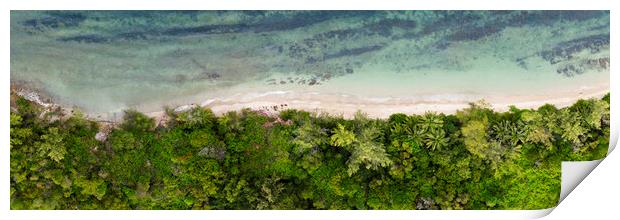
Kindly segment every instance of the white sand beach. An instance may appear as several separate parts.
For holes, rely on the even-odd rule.
[[[176,107],[179,112],[195,106],[199,106],[211,109],[215,114],[221,114],[231,111],[236,111],[246,108],[275,112],[287,109],[296,109],[319,113],[327,113],[331,115],[341,115],[346,118],[351,118],[357,111],[361,111],[373,118],[386,118],[395,113],[416,114],[431,112],[450,114],[469,106],[469,103],[483,100],[487,103],[496,111],[507,111],[511,105],[523,109],[537,108],[546,104],[552,104],[558,107],[568,106],[580,99],[600,98],[609,92],[609,84],[604,83],[598,86],[581,88],[574,91],[543,95],[514,95],[510,96],[474,95],[455,94],[435,95],[427,97],[394,98],[364,97],[347,95],[312,93],[302,93],[290,91],[274,91],[261,94],[239,95],[233,95],[226,97],[211,99],[200,104],[184,105]],[[160,118],[164,115],[163,111],[148,112],[149,116]]]

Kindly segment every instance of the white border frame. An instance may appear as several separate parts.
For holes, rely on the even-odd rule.
[[[472,0],[444,0],[408,1],[384,0],[373,3],[365,3],[358,0],[316,0],[305,2],[281,0],[265,0],[255,1],[245,0],[212,1],[182,0],[178,1],[152,0],[136,0],[124,1],[118,0],[96,1],[64,0],[46,1],[23,0],[18,2],[2,2],[4,11],[0,18],[4,29],[2,49],[2,60],[5,64],[1,75],[1,89],[7,93],[2,94],[2,109],[0,115],[3,151],[0,155],[1,159],[0,175],[4,177],[5,181],[0,181],[0,199],[5,219],[21,218],[28,219],[35,219],[43,217],[47,219],[108,219],[112,218],[133,219],[137,218],[164,219],[174,218],[195,219],[213,218],[220,219],[238,218],[293,219],[353,218],[358,219],[376,218],[389,219],[407,218],[450,219],[504,219],[541,217],[549,213],[553,209],[526,211],[382,211],[10,211],[9,181],[10,161],[8,144],[9,140],[9,109],[10,43],[9,10],[125,10],[129,9],[138,10],[200,10],[329,10],[522,10],[611,10],[611,27],[618,18],[610,0],[561,0],[557,2],[549,0],[510,0],[494,1]],[[617,126],[620,122],[618,106],[618,95],[612,95],[612,125],[611,130],[612,134],[610,150],[617,144],[618,136]],[[611,94],[619,94],[618,76],[610,72]],[[608,177],[615,176],[614,167],[607,166],[605,171],[601,166],[599,173]],[[611,36],[613,43],[617,41],[617,31],[612,28]],[[565,210],[569,213],[586,211],[587,210]],[[612,46],[611,54],[617,50]],[[617,63],[613,58],[611,66]],[[577,189],[590,187],[583,185]],[[584,205],[593,201],[583,201]],[[618,182],[617,178],[608,180]],[[606,203],[615,203],[612,199]]]

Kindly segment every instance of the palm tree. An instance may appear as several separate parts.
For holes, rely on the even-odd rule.
[[[524,143],[527,137],[525,129],[525,125],[521,122],[516,124],[506,120],[507,121],[502,121],[492,127],[492,132],[495,136],[498,141],[503,144],[508,144],[514,146],[516,146],[519,142]]]
[[[412,117],[407,117],[402,123],[398,123],[393,125],[391,129],[391,132],[394,137],[402,141],[409,143],[411,147],[419,147],[424,145],[423,140],[425,132],[420,127],[418,123],[416,118]]]
[[[495,136],[496,139],[501,143],[505,143],[509,142],[510,138],[511,129],[511,125],[509,121],[500,121],[500,122],[492,126],[492,132]]]
[[[419,126],[419,122],[417,116],[408,116],[404,121],[405,126],[409,128],[409,129],[413,129]]]
[[[524,144],[527,138],[527,133],[525,124],[523,121],[519,121],[515,124],[512,125],[515,125],[511,127],[511,140],[513,145],[517,145],[519,142]]]
[[[425,143],[426,147],[431,149],[432,150],[440,150],[444,147],[448,146],[449,142],[449,138],[446,135],[445,131],[441,129],[436,129],[438,130],[431,130],[431,132],[427,134],[426,135]]]
[[[439,128],[443,127],[443,121],[440,116],[435,113],[431,112],[427,112],[421,117],[420,122],[420,127],[425,131],[433,130]]]
[[[414,144],[414,146],[419,146],[423,145],[424,131],[416,126],[412,128],[408,127],[407,128],[407,140]]]

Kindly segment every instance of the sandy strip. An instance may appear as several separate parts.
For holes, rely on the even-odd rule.
[[[346,118],[351,118],[359,109],[373,118],[387,118],[394,113],[419,114],[431,111],[439,113],[452,114],[461,109],[469,107],[469,103],[483,100],[491,105],[495,111],[507,111],[511,105],[524,109],[537,108],[545,104],[552,104],[558,107],[563,107],[571,105],[579,99],[600,98],[609,92],[609,84],[603,84],[596,87],[584,87],[578,90],[570,92],[544,95],[492,96],[453,94],[435,95],[422,97],[400,98],[387,97],[387,98],[375,97],[371,98],[340,94],[301,93],[290,91],[275,91],[259,94],[233,95],[229,97],[212,99],[206,101],[201,104],[186,105],[177,107],[177,111],[187,110],[192,106],[200,106],[211,109],[215,113],[219,115],[231,111],[236,111],[246,108],[276,112],[285,109],[297,109],[319,113],[327,113],[331,115],[340,115]],[[165,115],[163,111],[149,112],[147,115],[161,119]]]

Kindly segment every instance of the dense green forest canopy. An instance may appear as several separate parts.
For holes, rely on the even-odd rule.
[[[601,100],[595,99],[581,100],[566,108],[545,105],[535,110],[511,108],[508,112],[495,112],[485,103],[474,103],[452,115],[429,113],[421,115],[394,114],[388,119],[370,119],[360,112],[352,119],[293,110],[285,110],[276,115],[246,109],[217,116],[208,109],[196,108],[183,112],[168,111],[168,120],[156,126],[155,120],[135,111],[127,111],[123,122],[106,130],[101,124],[76,113],[69,117],[58,117],[59,111],[46,111],[20,97],[14,96],[10,118],[10,192],[12,209],[541,209],[555,206],[559,198],[562,160],[594,160],[606,156],[609,142],[609,94]]]

